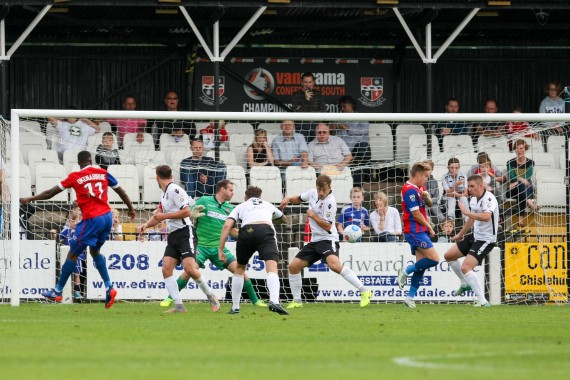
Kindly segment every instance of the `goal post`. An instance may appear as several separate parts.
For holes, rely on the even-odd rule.
[[[86,118],[96,120],[100,127],[112,120],[144,120],[151,143],[127,148],[127,137],[118,151],[123,169],[118,175],[129,190],[140,218],[132,224],[122,215],[124,241],[106,243],[102,252],[107,256],[112,281],[123,281],[123,300],[158,300],[165,295],[159,266],[165,242],[141,242],[133,231],[134,225],[143,222],[158,202],[161,193],[147,185],[156,165],[166,163],[173,167],[176,181],[180,182],[181,160],[190,156],[189,138],[180,140],[172,136],[170,145],[161,145],[162,125],[178,123],[193,126],[196,134],[215,139],[206,154],[223,162],[222,173],[237,185],[232,205],[239,203],[248,182],[260,186],[264,191],[262,197],[276,204],[290,190],[296,195],[314,185],[314,179],[321,169],[306,172],[248,168],[246,150],[255,139],[254,130],[264,129],[269,142],[279,133],[279,124],[285,120],[292,120],[297,126],[338,125],[363,122],[369,125],[367,138],[372,154],[368,161],[351,165],[342,172],[330,172],[339,215],[342,207],[350,204],[350,190],[356,182],[365,189],[364,207],[372,214],[376,207],[374,196],[381,190],[401,215],[399,191],[408,177],[408,170],[414,162],[430,159],[435,165],[433,175],[439,186],[439,198],[443,191],[442,180],[450,158],[458,158],[463,175],[477,165],[477,153],[487,152],[493,164],[505,171],[507,161],[516,156],[510,149],[516,140],[523,139],[529,143],[526,156],[534,161],[533,193],[530,199],[541,207],[535,211],[525,204],[523,210],[513,211],[519,205],[507,186],[500,184],[493,188],[500,201],[501,221],[498,246],[482,266],[480,274],[493,304],[531,304],[547,302],[568,303],[568,217],[569,213],[568,160],[568,134],[555,136],[559,127],[566,131],[570,128],[570,117],[564,114],[461,114],[280,113],[128,111],[13,109],[10,122],[2,122],[2,158],[8,171],[2,186],[11,194],[9,200],[3,195],[3,219],[7,230],[0,254],[0,304],[9,298],[12,306],[18,306],[22,300],[39,300],[38,289],[56,284],[57,264],[41,275],[47,279],[39,285],[29,285],[26,263],[33,267],[33,258],[21,249],[42,250],[36,243],[45,242],[52,249],[50,230],[55,225],[63,226],[74,198],[73,193],[66,193],[64,200],[42,202],[30,227],[34,238],[27,242],[16,238],[20,233],[20,211],[21,192],[39,193],[42,186],[26,182],[27,175],[36,181],[42,176],[41,168],[56,168],[46,183],[55,183],[56,173],[69,174],[74,162],[48,163],[60,140],[46,119]],[[374,290],[373,302],[397,302],[403,299],[393,283],[398,266],[414,260],[400,233],[394,243],[377,242],[378,237],[372,225],[361,243],[341,243],[341,263],[352,266],[359,277]],[[357,294],[338,276],[317,263],[304,271],[303,292],[308,301],[353,302]],[[302,247],[305,238],[306,206],[297,206],[286,209],[290,219],[288,225],[277,228],[281,255],[280,276],[284,286],[282,298],[289,299],[287,264],[292,252]],[[436,294],[419,297],[424,302],[468,302],[471,298],[452,295],[458,280],[444,263],[443,255],[450,244],[434,241],[442,262],[433,272],[428,272],[430,284],[425,287]],[[505,126],[509,123],[526,123],[529,128],[493,138],[481,138],[475,132],[475,125]],[[100,280],[87,259],[87,270],[81,283],[83,300],[100,300],[104,295],[94,284]],[[223,300],[228,293],[230,273],[223,274],[210,265],[204,269],[204,278],[215,287]],[[266,294],[262,265],[253,258],[249,268],[259,294]],[[471,129],[468,135],[450,134],[443,138],[438,127],[460,122]],[[446,202],[438,198],[437,207],[444,217],[452,215],[455,230],[463,224],[460,213],[445,212]],[[86,149],[95,152],[104,131],[117,131],[110,125],[89,140]],[[196,288],[182,290],[184,299],[204,299]],[[438,233],[442,229],[441,220],[430,212],[430,219]],[[35,147],[29,140],[34,136],[45,140]],[[356,180],[354,174],[360,171],[367,173],[366,179]],[[218,126],[225,128],[226,140],[219,131],[207,129]],[[58,260],[56,252],[45,260]],[[29,161],[34,154],[39,155],[37,161]],[[52,245],[60,252],[60,243]]]

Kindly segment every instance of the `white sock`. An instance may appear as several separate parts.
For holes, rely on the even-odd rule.
[[[366,290],[366,288],[356,275],[351,269],[347,267],[343,267],[342,271],[340,273],[341,276],[361,292],[367,291]]]
[[[170,295],[176,304],[182,304],[182,301],[178,287],[177,280],[176,282],[177,277],[174,275],[164,279],[166,287]]]
[[[456,260],[454,261],[449,261],[448,263],[452,270],[460,280],[461,284],[461,286],[465,286],[468,284],[466,279],[461,269],[461,264]]]
[[[289,279],[291,290],[293,296],[293,300],[299,302],[301,302],[302,282],[302,277],[300,273],[296,274],[293,274],[289,273]]]
[[[232,281],[232,308],[233,310],[241,308],[240,307],[240,302],[241,294],[243,290],[244,278],[242,275],[238,275],[234,274]]]
[[[267,286],[269,291],[270,301],[275,304],[279,304],[280,293],[280,282],[277,273],[273,272],[268,272],[267,275]]]
[[[202,276],[200,276],[200,278],[196,280],[194,280],[199,286],[200,288],[206,296],[210,296],[211,294],[211,290],[206,281],[204,281]]]
[[[487,303],[485,296],[478,279],[477,274],[472,271],[470,271],[464,275],[468,283],[478,298],[478,299],[481,304]]]

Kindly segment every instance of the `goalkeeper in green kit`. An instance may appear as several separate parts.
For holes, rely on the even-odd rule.
[[[226,256],[226,263],[221,262],[218,257],[218,249],[222,228],[228,216],[234,207],[229,202],[233,196],[234,184],[228,180],[222,180],[216,184],[216,192],[214,196],[204,196],[198,199],[193,209],[192,215],[196,217],[196,235],[198,239],[198,244],[196,250],[196,261],[201,268],[204,268],[205,261],[210,260],[214,266],[221,270],[227,269],[233,273],[237,266],[237,262],[233,254],[226,248],[224,252]],[[246,276],[244,279],[244,288],[253,304],[260,307],[267,307],[266,303],[259,299],[255,291],[251,280]],[[184,271],[177,280],[178,286],[180,290],[186,287],[190,278]],[[168,307],[174,302],[170,295],[159,304],[163,307]],[[231,236],[237,238],[238,229],[233,229]]]

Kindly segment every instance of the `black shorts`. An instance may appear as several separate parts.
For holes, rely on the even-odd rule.
[[[340,246],[339,242],[335,242],[330,240],[324,240],[320,241],[307,243],[295,257],[305,261],[306,261],[311,265],[316,262],[320,260],[324,263],[326,263],[326,258],[330,255],[339,256],[339,250]]]
[[[279,253],[277,245],[276,234],[275,230],[270,226],[266,224],[252,224],[243,226],[239,230],[236,248],[236,258],[239,265],[247,265],[250,259],[257,250],[260,260],[270,260],[279,261]]]
[[[495,247],[497,243],[490,243],[485,241],[475,240],[472,234],[469,234],[461,241],[456,244],[463,256],[471,255],[475,257],[480,265],[484,259]]]
[[[191,239],[190,229],[187,227],[183,227],[173,232],[168,234],[167,242],[167,246],[165,250],[164,257],[171,257],[178,260],[179,263],[186,258],[191,257],[195,258],[195,254],[193,248],[193,243]]]

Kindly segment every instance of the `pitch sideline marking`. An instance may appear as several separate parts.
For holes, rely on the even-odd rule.
[[[496,370],[496,367],[491,367],[478,365],[458,364],[438,363],[432,362],[436,360],[453,359],[472,358],[489,357],[502,355],[506,355],[507,353],[502,352],[500,353],[482,353],[460,354],[432,355],[418,356],[414,357],[410,356],[395,357],[393,360],[395,364],[408,367],[432,369],[443,369],[472,370],[489,371]],[[508,355],[515,355],[520,356],[527,355],[531,355],[535,353],[534,351],[520,351],[518,352],[509,352]],[[519,371],[520,369],[501,367],[504,370]]]

